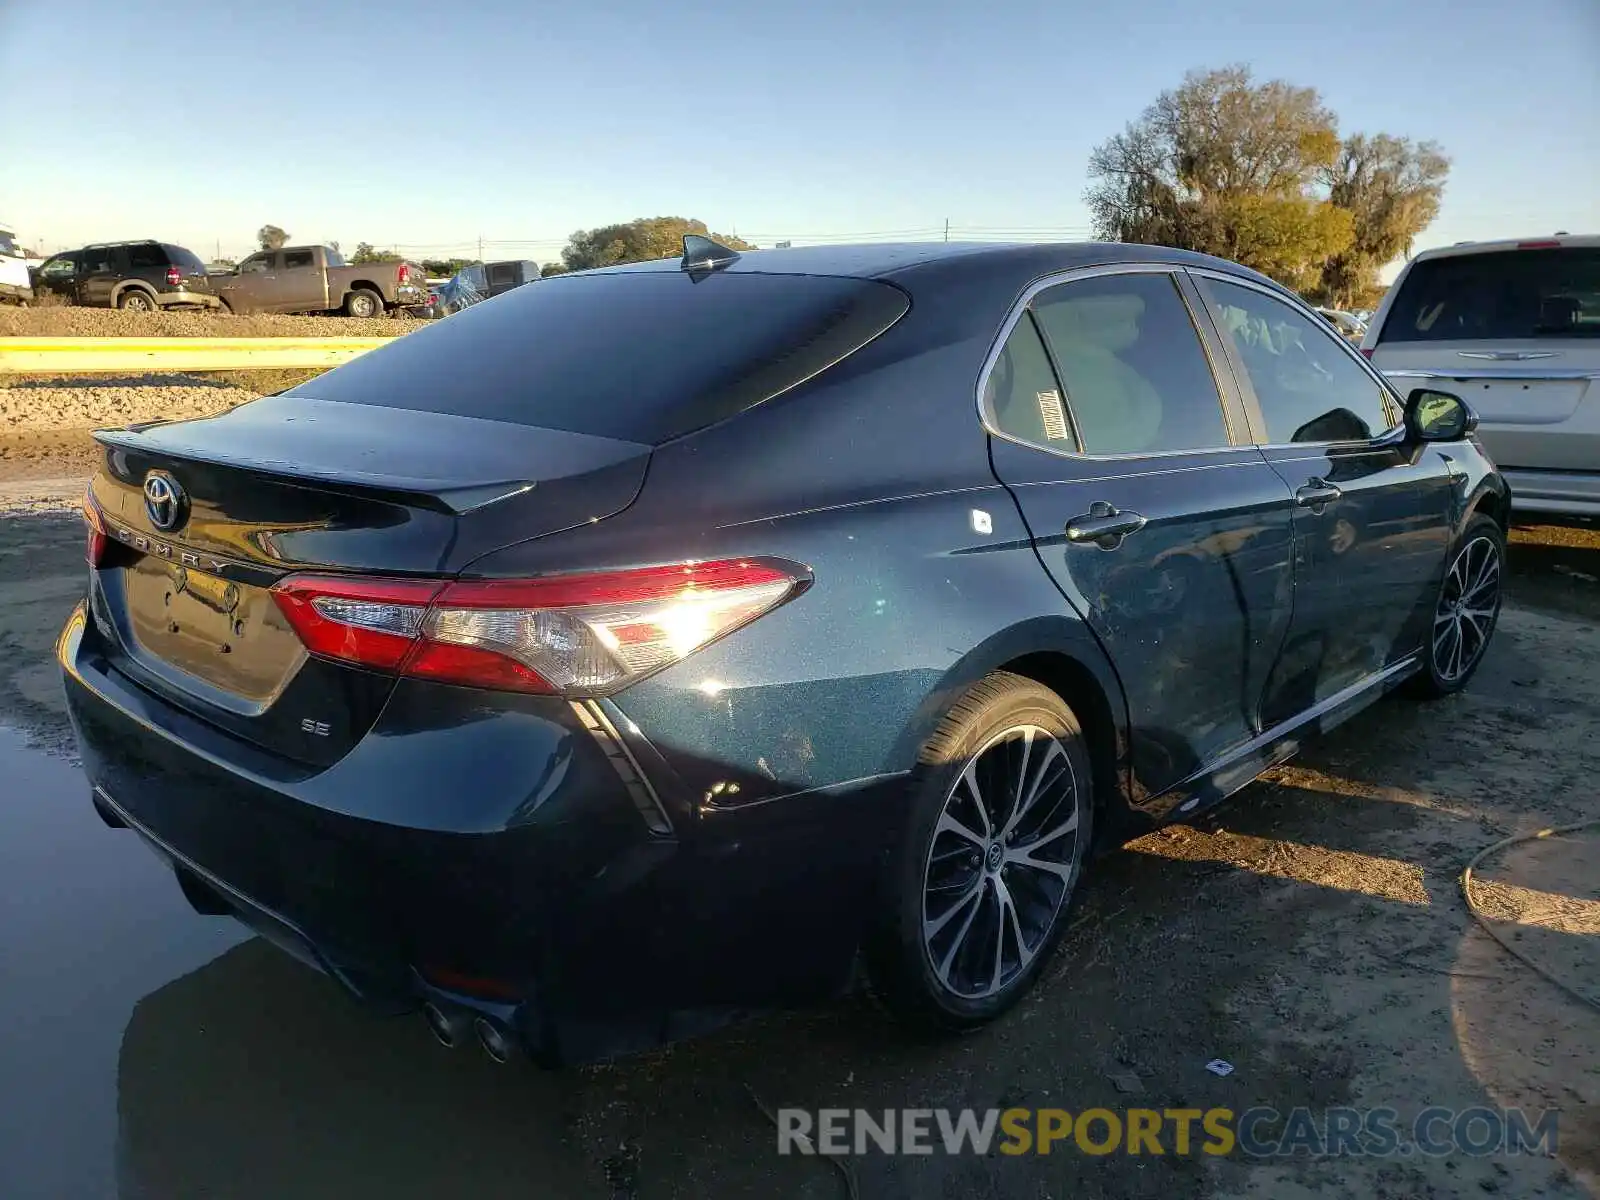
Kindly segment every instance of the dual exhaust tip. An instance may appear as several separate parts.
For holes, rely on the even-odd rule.
[[[460,1011],[447,1011],[432,1001],[426,1001],[422,1007],[423,1017],[435,1040],[448,1049],[454,1049],[466,1043],[469,1037],[474,1037],[484,1052],[496,1063],[507,1064],[517,1056],[518,1044],[514,1034],[481,1015],[473,1015]]]

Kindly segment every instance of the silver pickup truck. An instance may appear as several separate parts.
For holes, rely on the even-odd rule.
[[[427,304],[428,296],[425,272],[419,265],[402,260],[348,265],[336,249],[325,246],[293,246],[259,252],[243,260],[233,272],[211,277],[212,289],[234,313],[285,313],[340,312],[353,317],[376,317],[388,311]]]

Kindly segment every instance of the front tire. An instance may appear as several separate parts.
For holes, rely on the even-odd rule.
[[[1469,520],[1457,542],[1441,582],[1423,656],[1424,668],[1407,683],[1411,694],[1422,699],[1436,699],[1462,690],[1478,669],[1496,626],[1501,606],[1506,534],[1492,518],[1478,513]]]
[[[346,315],[355,318],[371,318],[381,316],[384,311],[384,302],[382,296],[370,289],[358,288],[349,293],[346,298],[344,308]]]
[[[1030,989],[1061,934],[1092,835],[1093,789],[1089,751],[1075,715],[1054,692],[1033,680],[999,671],[979,682],[953,706],[923,749],[911,781],[911,810],[904,833],[889,862],[878,929],[868,948],[869,973],[875,992],[897,1016],[924,1027],[953,1031],[975,1028],[1002,1015]]]

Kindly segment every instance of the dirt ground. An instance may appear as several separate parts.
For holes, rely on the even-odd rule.
[[[1004,1022],[958,1041],[914,1041],[861,1002],[757,1021],[652,1056],[580,1071],[511,1073],[429,1044],[418,1021],[377,1022],[356,1014],[321,980],[254,940],[140,999],[121,1038],[117,1169],[149,1196],[413,1195],[829,1198],[847,1195],[845,1178],[821,1158],[778,1157],[772,1128],[757,1107],[1116,1107],[1393,1106],[1406,1119],[1428,1105],[1559,1108],[1558,1157],[1090,1157],[1069,1148],[1046,1157],[856,1157],[851,1165],[860,1197],[1442,1198],[1600,1196],[1600,1011],[1579,1003],[1495,943],[1464,905],[1458,876],[1475,854],[1506,836],[1600,817],[1600,533],[1532,528],[1517,531],[1503,622],[1482,669],[1466,693],[1429,706],[1388,698],[1199,824],[1152,834],[1095,865],[1066,941],[1043,986]],[[0,519],[0,723],[24,728],[41,754],[71,756],[50,644],[83,583],[79,527],[73,519],[35,515]],[[1519,843],[1490,855],[1477,867],[1476,899],[1503,938],[1592,998],[1600,994],[1600,839],[1594,832]],[[1224,1079],[1204,1070],[1219,1056],[1236,1068]]]
[[[148,313],[71,306],[22,308],[0,305],[0,336],[43,337],[378,337],[397,336],[417,327],[417,321],[402,314],[382,318],[358,319],[341,316],[307,316],[273,315],[236,316],[230,313],[172,310]]]
[[[38,488],[18,489],[17,484],[43,482],[45,494],[60,481],[87,477],[95,467],[99,453],[90,433],[93,429],[164,418],[186,418],[207,415],[271,392],[286,389],[322,373],[319,369],[144,374],[132,376],[0,376],[0,510],[21,495],[37,500]]]

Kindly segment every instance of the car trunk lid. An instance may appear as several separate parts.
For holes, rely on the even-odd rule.
[[[286,395],[262,398],[213,418],[98,432],[106,458],[89,491],[112,547],[95,576],[95,615],[114,636],[123,673],[194,714],[270,750],[313,765],[333,762],[367,731],[392,687],[392,677],[309,656],[270,593],[275,582],[299,571],[449,578],[486,551],[612,515],[630,504],[642,485],[649,448],[629,442],[477,418],[348,404]]]

